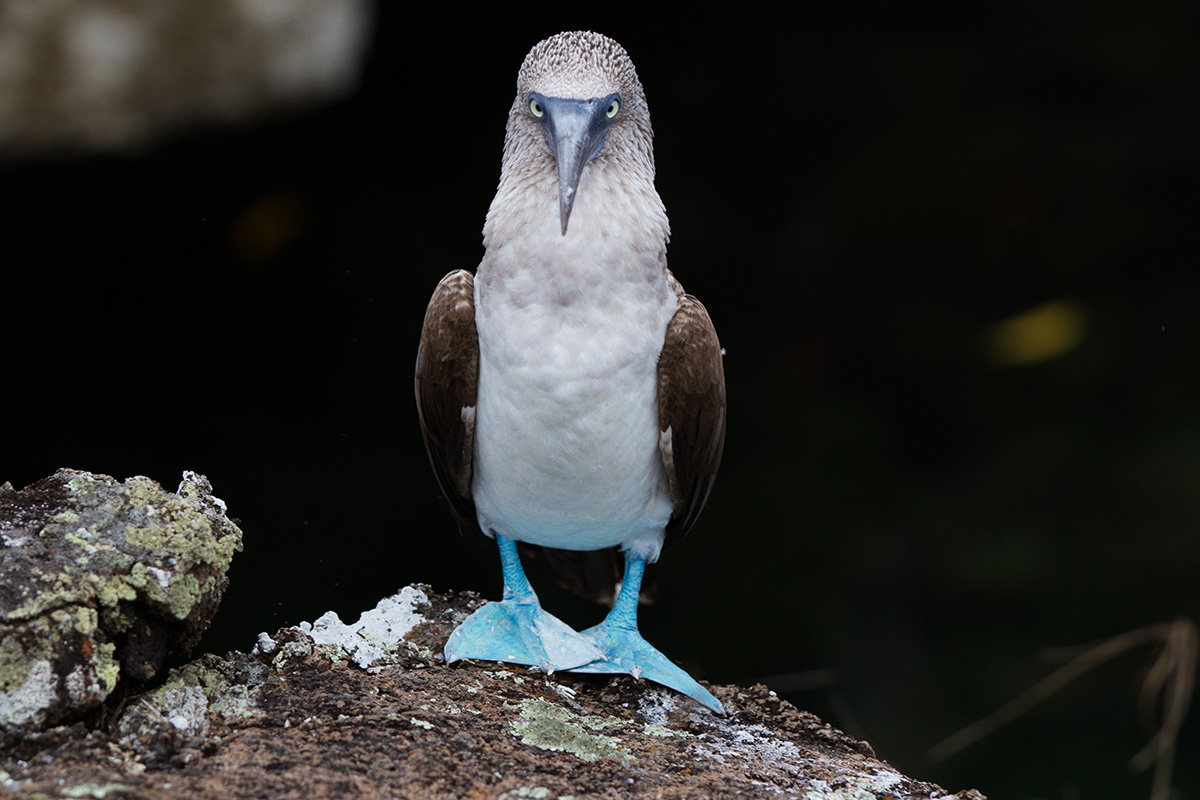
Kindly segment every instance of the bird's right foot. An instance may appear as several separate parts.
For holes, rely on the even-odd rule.
[[[489,602],[471,615],[452,632],[444,648],[446,663],[467,658],[537,666],[549,673],[558,670],[569,670],[604,657],[602,652],[568,625],[544,610],[536,600],[532,602],[511,600]]]

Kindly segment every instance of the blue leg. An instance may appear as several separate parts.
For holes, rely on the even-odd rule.
[[[503,601],[489,602],[471,615],[452,632],[443,650],[447,664],[465,658],[533,665],[551,674],[554,670],[569,670],[604,656],[594,645],[560,620],[544,611],[522,568],[515,542],[511,539],[497,534],[504,579]]]
[[[623,673],[650,680],[688,695],[719,714],[725,714],[721,702],[644,639],[638,631],[637,610],[645,563],[644,559],[626,553],[626,566],[621,588],[613,608],[600,624],[582,632],[581,636],[591,639],[604,654],[602,659],[574,668],[574,672],[601,673]]]

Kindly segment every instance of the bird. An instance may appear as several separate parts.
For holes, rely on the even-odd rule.
[[[532,47],[518,71],[517,92],[507,118],[499,184],[483,226],[484,255],[475,272],[454,269],[440,281],[427,307],[416,360],[415,389],[420,427],[436,478],[461,532],[496,540],[504,579],[503,600],[486,603],[454,629],[443,650],[447,664],[465,658],[538,666],[546,671],[629,674],[681,691],[717,713],[725,713],[718,699],[642,637],[636,620],[645,569],[692,528],[709,496],[723,453],[727,415],[722,348],[707,310],[667,269],[668,216],[656,189],[652,126],[643,88],[627,51],[611,38],[591,31],[571,31],[547,38]],[[564,579],[578,588],[597,564],[623,564],[611,609],[599,624],[579,632],[544,610],[522,567],[521,551],[547,554],[550,565],[575,572]]]

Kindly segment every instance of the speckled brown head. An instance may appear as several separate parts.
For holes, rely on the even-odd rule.
[[[652,130],[644,92],[633,64],[624,48],[608,37],[592,32],[564,32],[537,43],[525,58],[518,75],[516,98],[510,111],[506,135],[503,172],[525,174],[550,168],[557,172],[562,230],[565,236],[581,173],[587,164],[618,160],[624,168],[637,170],[652,183],[654,174]]]

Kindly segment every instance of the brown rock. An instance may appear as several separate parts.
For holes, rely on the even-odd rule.
[[[225,516],[224,507],[203,476],[188,472],[176,493],[167,492],[149,478],[133,477],[122,483],[111,477],[64,469],[18,492],[6,482],[0,488],[0,743],[78,717],[98,707],[121,680],[137,682],[151,678],[169,653],[186,655],[212,620],[227,583],[226,572],[235,553],[241,550],[241,531]]]
[[[452,627],[483,601],[473,594],[436,595],[424,586],[407,587],[348,627],[332,616],[263,638],[253,654],[206,656],[172,672],[160,689],[130,701],[106,730],[63,728],[23,742],[8,751],[6,786],[21,796],[154,798],[205,797],[320,798],[585,798],[602,797],[693,798],[819,797],[938,798],[947,796],[939,787],[903,776],[873,756],[871,748],[777,698],[765,687],[710,686],[731,713],[719,718],[686,697],[626,676],[546,675],[534,669],[494,663],[443,664],[441,649]],[[953,797],[982,798],[973,790]]]

